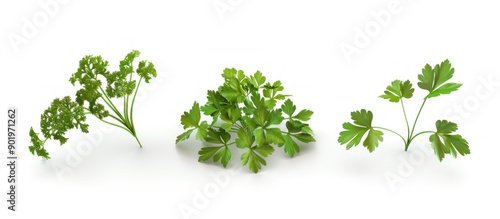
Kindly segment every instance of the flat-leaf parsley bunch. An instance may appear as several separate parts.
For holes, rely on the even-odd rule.
[[[236,147],[245,151],[241,157],[242,165],[248,165],[249,169],[256,173],[266,164],[265,157],[269,156],[275,151],[274,146],[283,147],[284,151],[291,157],[300,151],[297,141],[307,143],[315,141],[312,130],[306,122],[310,120],[313,112],[306,109],[299,111],[288,96],[280,93],[284,89],[280,81],[266,83],[266,77],[259,71],[252,75],[247,76],[240,70],[226,68],[223,72],[224,83],[216,90],[209,90],[207,96],[207,102],[201,106],[196,101],[189,112],[185,112],[181,117],[181,123],[185,131],[177,137],[176,143],[188,139],[192,133],[196,131],[196,139],[210,144],[199,151],[199,161],[205,161],[212,158],[214,162],[220,162],[226,168],[231,158],[231,145],[235,145]],[[201,119],[201,113],[212,118],[211,122]],[[284,132],[279,126],[286,120],[286,128]]]

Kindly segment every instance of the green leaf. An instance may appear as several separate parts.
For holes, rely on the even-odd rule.
[[[354,124],[347,122],[343,124],[344,131],[341,132],[337,141],[343,145],[347,143],[347,149],[350,149],[351,147],[359,145],[364,135],[368,132],[367,138],[363,141],[363,145],[371,152],[373,152],[379,143],[383,141],[383,132],[376,130],[375,131],[371,125],[373,118],[372,112],[364,109],[359,111],[355,111],[351,113],[351,119],[353,120]]]
[[[115,97],[121,97],[132,94],[136,87],[136,81],[131,79],[130,75],[134,72],[133,62],[140,54],[140,52],[134,50],[127,54],[125,58],[121,61],[119,66],[120,70],[105,75],[107,83],[106,92],[108,96],[112,98]]]
[[[277,100],[275,100],[274,98],[272,99],[265,100],[265,106],[270,109],[272,109],[276,106],[277,102]]]
[[[71,100],[72,99],[68,96],[61,99],[57,98],[53,100],[51,104],[44,112],[41,116],[40,122],[41,132],[46,139],[43,141],[39,138],[38,134],[34,132],[33,128],[30,129],[30,134],[31,144],[29,147],[30,152],[46,159],[50,159],[48,152],[44,149],[44,144],[47,139],[59,140],[61,146],[69,140],[65,136],[67,131],[73,129],[79,129],[84,133],[88,133],[88,124],[86,124],[86,113],[84,108],[77,103]],[[101,110],[96,110],[102,116],[107,116],[107,114]]]
[[[44,142],[39,138],[38,134],[34,132],[33,128],[31,126],[29,134],[31,140],[31,144],[29,147],[30,152],[34,155],[36,155],[44,158],[48,160],[50,157],[48,153],[44,148]]]
[[[302,126],[301,131],[304,133],[311,134],[309,135],[314,135],[314,134],[313,130],[308,126],[310,125],[304,124],[304,126]]]
[[[268,121],[269,121],[271,116],[271,112],[269,111],[268,111],[267,107],[263,106],[259,106],[254,112],[253,117],[254,115],[253,119],[256,124],[260,126],[265,126],[267,122]]]
[[[194,129],[196,129],[197,130],[196,135],[196,139],[199,140],[203,140],[206,138],[207,134],[207,130],[209,126],[207,122],[205,121],[204,121],[200,123],[201,117],[199,104],[195,101],[192,107],[189,112],[184,112],[182,116],[181,117],[181,125],[182,123],[184,129],[193,128],[195,128],[178,136],[177,139],[176,143],[177,143],[188,138]]]
[[[452,83],[443,84],[452,78],[454,73],[454,68],[451,67],[449,60],[445,60],[433,68],[428,64],[422,69],[422,74],[418,75],[419,82],[418,86],[423,89],[429,91],[429,93],[425,98],[430,98],[445,94],[448,94],[459,89],[462,84]]]
[[[199,127],[200,118],[201,118],[200,112],[200,108],[198,103],[196,102],[195,101],[190,111],[188,112],[184,112],[184,113],[181,117],[181,124],[182,124],[184,129],[190,128],[191,127],[195,127],[195,128]]]
[[[262,87],[264,87],[263,92],[264,97],[272,99],[274,99],[277,94],[284,89],[284,88],[281,83],[281,81],[276,81],[271,85],[269,82]]]
[[[235,68],[231,69],[226,68],[223,73],[222,75],[225,79],[225,81],[223,85],[219,87],[219,91],[223,97],[224,97],[230,102],[237,102],[239,103],[243,101],[246,96],[245,90],[244,90],[242,86],[245,82],[242,80],[246,77],[243,72],[244,71],[233,69]]]
[[[221,144],[226,145],[230,139],[231,138],[230,134],[223,129],[216,130],[212,128],[208,128],[207,130],[207,134],[205,138],[205,141],[210,143]]]
[[[408,99],[412,97],[413,96],[414,88],[412,88],[412,83],[408,80],[404,82],[403,82],[399,80],[394,80],[389,87],[388,85],[383,95],[379,96],[384,99],[388,99],[391,102],[399,102],[402,98],[406,98]]]
[[[225,146],[215,154],[213,160],[215,161],[213,162],[218,162],[220,160],[224,167],[226,168],[231,158],[231,152],[229,148],[230,147]]]
[[[284,135],[285,142],[284,145],[284,149],[285,153],[287,153],[290,157],[294,157],[296,153],[298,153],[300,150],[299,146],[297,144],[290,136],[291,135]]]
[[[426,96],[426,98],[430,98],[439,96],[440,95],[449,94],[454,91],[457,91],[462,85],[463,84],[452,83],[448,83],[446,84],[445,84],[434,91],[430,93]]]
[[[136,87],[136,81],[129,81],[128,78],[128,74],[125,74],[119,71],[116,71],[109,74],[108,75],[106,79],[107,81],[106,94],[111,98],[118,97],[123,97],[127,95],[131,95]]]
[[[99,119],[101,119],[101,120],[109,116],[110,115],[109,111],[105,109],[104,105],[97,103],[94,106],[89,109],[90,113],[95,116]]]
[[[266,122],[265,126],[267,127],[271,125],[277,125],[281,124],[284,119],[283,115],[282,117],[282,113],[281,109],[277,109],[279,110],[275,110],[271,111],[270,116],[269,114],[268,122]]]
[[[50,157],[48,153],[45,148],[36,148],[36,152],[37,156],[43,157],[44,158],[48,160],[49,158],[50,160]]]
[[[61,145],[67,142],[68,139],[64,136],[68,130],[75,129],[80,129],[83,133],[88,133],[88,124],[85,123],[86,119],[85,111],[83,107],[72,101],[70,97],[68,96],[58,100],[58,98],[54,99],[49,108],[45,110],[41,117],[40,125],[42,134],[48,139],[59,140]]]
[[[430,136],[429,140],[439,160],[442,161],[445,156],[445,154],[449,154],[456,158],[458,153],[463,156],[470,153],[469,145],[467,141],[460,135],[456,134],[450,134],[457,131],[458,127],[456,123],[451,122],[444,120],[438,120],[436,123],[436,127],[437,131]]]
[[[205,141],[211,143],[218,144],[222,144],[222,146],[214,147],[206,147],[202,148],[199,152],[200,158],[199,156],[199,161],[204,161],[208,159],[213,156],[213,162],[219,162],[220,160],[224,167],[226,167],[231,157],[231,153],[229,148],[227,144],[231,137],[229,133],[228,133],[223,129],[216,130],[212,128],[208,128],[207,133],[205,137]]]
[[[80,61],[78,70],[70,77],[70,82],[75,86],[77,82],[81,85],[81,89],[77,91],[76,96],[76,102],[80,105],[84,105],[87,101],[91,110],[96,103],[96,102],[101,96],[100,90],[102,83],[98,78],[99,75],[106,77],[110,74],[107,69],[108,63],[105,59],[104,61],[101,56],[86,56],[80,60]]]
[[[369,130],[364,127],[354,125],[351,123],[345,122],[347,123],[343,123],[343,128],[347,131],[342,131],[339,136],[338,141],[342,145],[347,143],[347,149],[349,149],[355,146],[359,145],[364,135],[364,134]]]
[[[433,134],[429,137],[429,141],[430,141],[435,153],[438,157],[438,158],[441,162],[445,155],[444,152],[444,147],[445,147],[443,143],[437,134]]]
[[[222,120],[229,122],[234,123],[239,120],[239,119],[241,116],[241,109],[237,108],[228,108],[221,111],[221,116],[220,114]]]
[[[199,140],[204,140],[206,138],[207,134],[207,130],[209,126],[207,122],[205,121],[201,122],[201,123],[197,129],[196,139]]]
[[[243,124],[247,127],[253,130],[257,128],[258,126],[251,117],[246,116],[244,117],[243,118]]]
[[[301,110],[298,114],[293,117],[293,118],[303,121],[309,121],[312,115],[313,115],[313,111],[304,109],[305,110]]]
[[[297,133],[302,131],[302,128],[306,126],[305,124],[297,120],[291,120],[286,122],[286,126],[289,132],[292,133]]]
[[[276,100],[285,100],[286,98],[287,97],[291,95],[278,94],[273,98]]]
[[[288,99],[282,104],[281,108],[284,113],[290,117],[292,117],[292,116],[294,113],[296,109],[296,107],[290,99]]]
[[[196,129],[192,129],[188,130],[184,132],[178,136],[177,136],[176,140],[176,144],[177,144],[182,141],[185,140],[186,140],[190,137],[191,133]]]
[[[153,63],[146,61],[140,61],[138,67],[136,71],[139,76],[144,79],[146,83],[150,83],[149,82],[152,78],[157,76],[157,72],[155,68]]]
[[[266,81],[266,77],[262,75],[263,74],[259,71],[258,70],[255,74],[249,77],[249,82],[256,88],[260,88]]]
[[[255,173],[257,173],[262,167],[263,166],[267,165],[266,161],[260,156],[255,152],[258,152],[263,156],[265,157],[273,153],[274,149],[270,146],[265,146],[257,149],[256,147],[248,149],[245,153],[243,153],[241,157],[242,165],[246,165],[248,164],[250,170],[251,170]]]
[[[273,147],[269,145],[264,145],[266,146],[258,147],[253,147],[253,151],[257,152],[259,154],[264,157],[267,157],[271,155],[275,151]]]
[[[219,109],[212,105],[208,105],[208,104],[206,105],[200,107],[202,108],[200,108],[202,112],[206,115],[211,115],[211,117],[214,113],[219,112]]]
[[[254,141],[255,140],[251,133],[246,129],[244,128],[240,128],[237,133],[238,138],[235,141],[238,148],[251,148]]]
[[[247,97],[244,101],[244,107],[242,109],[245,115],[253,115],[253,114],[255,110],[255,106],[254,106],[252,101],[248,98]]]
[[[229,132],[233,126],[233,124],[231,123],[222,123],[221,126],[221,128],[225,130],[227,132]]]
[[[132,73],[134,71],[133,68],[133,62],[135,59],[136,58],[140,56],[140,52],[136,50],[132,50],[134,51],[129,52],[122,61],[120,61],[119,67],[121,72],[128,74]]]
[[[219,132],[212,128],[208,128],[207,130],[207,134],[205,138],[205,141],[211,143],[218,144],[223,144],[223,142],[221,138],[221,136]]]
[[[435,125],[436,125],[437,133],[444,134],[449,134],[454,132],[458,130],[458,126],[456,123],[450,122],[446,120],[438,120]]]
[[[243,97],[243,93],[238,90],[235,89],[229,86],[222,86],[220,90],[219,90],[222,96],[228,100],[230,102],[234,102],[238,100],[238,98],[239,98]]]
[[[370,129],[368,134],[363,144],[370,152],[374,151],[378,146],[379,142],[383,141],[383,132],[378,130]]]
[[[220,149],[224,147],[225,146],[219,146],[215,147],[205,147],[201,148],[199,152],[198,153],[200,156],[198,161],[205,161],[213,157]]]
[[[267,139],[270,143],[279,144],[283,143],[285,140],[283,137],[282,133],[281,135],[281,130],[278,128],[268,128],[270,129],[266,129],[267,137]]]
[[[313,136],[309,134],[305,133],[300,133],[298,134],[293,134],[292,136],[296,138],[298,140],[305,143],[315,142],[315,140]]]
[[[257,146],[260,146],[258,147],[265,145],[267,141],[266,142],[266,137],[263,128],[259,127],[253,131],[253,132]]]
[[[229,79],[236,79],[240,81],[244,79],[245,76],[243,71],[239,70],[237,70],[234,68],[225,68],[222,75],[226,80]]]
[[[207,93],[207,103],[203,106],[201,108],[205,115],[209,115],[213,116],[217,113],[229,107],[230,105],[227,99],[226,99],[217,91],[209,90]]]
[[[260,108],[264,108],[266,107],[265,103],[265,99],[261,97],[261,95],[257,92],[253,92],[250,98],[253,105],[252,107],[255,109]]]

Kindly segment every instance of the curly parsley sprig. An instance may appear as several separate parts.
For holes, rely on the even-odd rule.
[[[66,132],[71,129],[79,129],[84,133],[88,133],[87,115],[91,114],[101,121],[124,130],[131,134],[142,149],[142,145],[137,136],[133,118],[133,113],[135,101],[139,87],[142,82],[149,83],[152,78],[158,76],[153,63],[146,61],[140,61],[136,69],[134,69],[134,60],[140,55],[139,51],[133,50],[120,62],[118,71],[110,72],[107,68],[109,63],[100,56],[85,56],[80,60],[78,70],[71,77],[69,81],[75,86],[80,88],[76,93],[75,101],[69,96],[60,99],[56,98],[41,116],[40,126],[43,140],[39,137],[40,133],[36,133],[32,127],[29,133],[31,139],[30,152],[46,159],[51,159],[45,148],[45,142],[50,139],[59,141],[61,146],[69,140],[65,137]],[[121,109],[113,102],[113,99],[121,99],[123,102]]]

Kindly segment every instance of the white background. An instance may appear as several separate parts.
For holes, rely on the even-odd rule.
[[[498,66],[500,43],[498,3],[491,1],[380,1],[234,1],[219,0],[197,1],[62,1],[47,15],[40,5],[49,0],[32,1],[2,1],[0,6],[1,82],[1,110],[14,105],[19,111],[19,157],[18,212],[10,213],[3,204],[1,218],[87,218],[91,216],[124,216],[128,218],[183,218],[179,208],[189,206],[196,214],[188,218],[350,218],[373,217],[395,218],[450,217],[499,218],[497,199],[500,195],[498,128],[500,66]],[[175,137],[182,132],[179,116],[196,101],[204,103],[207,89],[216,89],[222,82],[220,75],[225,67],[235,67],[250,74],[260,69],[269,80],[281,80],[299,109],[308,108],[315,112],[311,124],[318,142],[303,147],[296,158],[289,158],[279,148],[260,172],[254,175],[247,167],[240,168],[239,151],[233,150],[232,167],[225,170],[221,165],[197,162],[200,143],[191,139],[175,146]],[[83,55],[100,54],[111,63],[111,70],[115,70],[119,61],[132,49],[142,51],[141,58],[154,62],[160,75],[149,87],[143,86],[135,113],[136,127],[144,148],[140,149],[133,138],[121,130],[104,128],[93,118],[89,120],[93,136],[70,131],[68,143],[60,148],[55,141],[46,146],[53,159],[46,161],[31,155],[28,150],[30,125],[39,130],[39,116],[54,98],[73,94],[77,91],[68,81]],[[408,152],[404,152],[401,140],[395,135],[385,133],[383,142],[373,154],[359,146],[348,151],[336,142],[342,123],[350,120],[349,112],[363,108],[370,109],[374,112],[374,124],[406,132],[399,105],[377,98],[393,79],[410,79],[416,87],[417,77],[425,63],[436,64],[449,58],[456,71],[453,81],[465,84],[458,92],[429,100],[417,126],[417,130],[432,130],[436,119],[449,119],[459,123],[459,132],[469,141],[472,155],[455,159],[447,156],[441,163],[431,152],[426,135],[416,140]],[[348,60],[339,47],[343,43],[354,45],[358,28],[364,32],[366,26],[370,27],[368,41]],[[406,102],[409,116],[413,121],[425,92],[417,87],[414,98]],[[372,15],[387,12],[390,3],[398,6],[382,24]],[[21,30],[38,18],[36,33],[24,35]],[[7,168],[2,168],[1,192],[7,191]],[[218,2],[232,9],[219,15],[213,5]],[[83,154],[76,150],[85,143],[91,145],[89,154]],[[27,40],[16,46],[10,40],[14,35]],[[401,178],[393,186],[385,179],[389,175]],[[485,87],[484,83],[489,77],[497,83],[496,87]],[[55,166],[65,166],[67,172],[54,171]],[[213,179],[214,174],[225,180],[222,184]],[[81,158],[68,161],[68,156]]]

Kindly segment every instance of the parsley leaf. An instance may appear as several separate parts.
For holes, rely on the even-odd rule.
[[[445,154],[450,154],[456,158],[458,153],[463,156],[470,153],[469,145],[467,141],[460,135],[456,134],[451,134],[459,129],[456,123],[450,122],[446,120],[438,120],[436,123],[436,132],[431,135],[429,139],[436,155],[437,155],[440,161],[444,158]]]
[[[379,143],[383,141],[383,133],[380,131],[374,129],[371,124],[373,119],[373,115],[371,111],[363,109],[359,111],[355,111],[351,113],[351,118],[355,124],[349,123],[344,123],[343,128],[347,130],[341,132],[338,141],[342,145],[347,143],[347,149],[350,149],[351,147],[359,145],[364,135],[368,132],[368,134],[363,142],[363,146],[364,146],[371,152],[373,152]]]
[[[400,80],[395,80],[391,83],[392,84],[385,89],[387,90],[383,92],[385,93],[379,97],[384,99],[388,99],[391,102],[399,102],[402,98],[406,98],[408,99],[412,97],[413,96],[414,88],[412,88],[412,83],[408,80],[404,82]]]
[[[268,146],[258,147],[253,147],[249,149],[244,153],[243,153],[241,157],[242,165],[246,165],[248,164],[250,170],[251,170],[255,173],[257,173],[262,167],[267,165],[266,161],[261,157],[267,157],[273,153],[275,149],[271,146],[267,145]],[[260,154],[261,156],[258,155]]]
[[[422,69],[422,74],[418,75],[419,82],[418,86],[423,89],[429,91],[429,93],[425,98],[430,98],[445,94],[449,94],[454,91],[458,90],[462,85],[457,83],[449,83],[443,84],[447,81],[451,79],[454,73],[454,68],[451,67],[449,60],[445,60],[433,68],[428,64]]]

